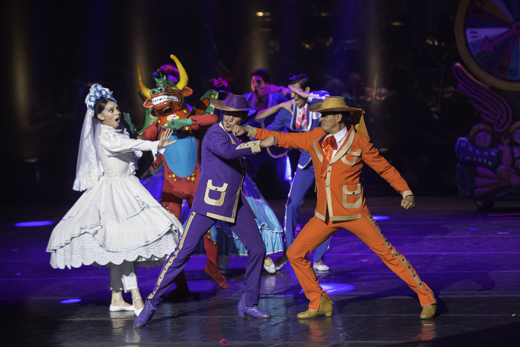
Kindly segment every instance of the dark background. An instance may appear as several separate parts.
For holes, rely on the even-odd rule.
[[[139,130],[144,121],[144,110],[138,95],[136,63],[142,66],[146,85],[153,86],[152,72],[161,65],[170,63],[169,54],[175,54],[186,68],[194,94],[187,101],[192,104],[211,87],[212,80],[222,76],[217,69],[235,77],[230,79],[230,90],[237,94],[250,92],[249,75],[253,69],[263,67],[270,70],[273,84],[286,85],[289,77],[298,73],[307,73],[312,81],[312,89],[326,89],[333,95],[346,95],[349,105],[364,107],[367,112],[367,127],[372,140],[382,153],[403,175],[416,195],[457,194],[454,147],[457,138],[466,134],[479,117],[462,94],[441,89],[456,85],[450,69],[460,58],[455,43],[453,28],[458,1],[447,0],[243,1],[105,1],[14,1],[2,4],[2,105],[1,128],[2,162],[0,171],[2,204],[48,204],[73,202],[80,194],[72,191],[80,131],[85,112],[84,100],[90,83],[98,82],[112,90],[123,111],[128,112]],[[367,195],[396,194],[389,185],[368,168],[363,182]],[[271,198],[285,198],[280,190],[270,190],[265,177],[259,177],[259,185],[265,196]]]

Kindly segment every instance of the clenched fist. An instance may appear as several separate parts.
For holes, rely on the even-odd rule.
[[[232,133],[237,136],[241,136],[245,134],[247,134],[248,130],[247,127],[245,127],[238,125],[234,125],[231,130]]]
[[[408,210],[412,209],[415,205],[414,197],[413,195],[409,195],[402,199],[401,206],[407,210]]]
[[[260,144],[261,147],[265,147],[276,146],[278,145],[278,140],[272,135],[266,139],[261,141]]]

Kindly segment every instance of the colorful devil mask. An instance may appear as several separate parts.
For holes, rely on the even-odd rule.
[[[159,77],[155,78],[156,84],[156,88],[152,89],[147,88],[143,82],[141,70],[139,65],[137,65],[140,90],[147,99],[143,105],[146,108],[154,110],[159,119],[160,123],[164,123],[174,119],[182,119],[187,118],[190,113],[185,102],[184,98],[192,94],[193,90],[187,86],[188,76],[180,61],[173,55],[169,56],[174,60],[179,71],[180,80],[176,85],[171,81],[161,72],[159,72]]]

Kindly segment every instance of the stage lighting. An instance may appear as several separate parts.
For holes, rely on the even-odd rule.
[[[291,181],[292,179],[292,169],[289,157],[287,155],[286,158],[285,169],[284,180],[287,181]]]
[[[29,222],[25,222],[15,223],[14,225],[17,227],[29,227],[42,226],[51,225],[55,223],[51,221],[31,221]]]
[[[349,284],[337,283],[320,283],[320,285],[323,289],[323,290],[329,294],[337,294],[347,292],[352,290],[355,289],[355,286]],[[300,294],[301,294],[305,293],[301,289]]]
[[[372,216],[374,220],[387,220],[391,218],[388,216]]]
[[[81,299],[66,299],[68,300],[64,300],[59,303],[65,304],[68,304],[81,302]]]

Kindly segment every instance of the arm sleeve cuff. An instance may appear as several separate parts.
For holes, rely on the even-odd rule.
[[[403,199],[404,198],[408,196],[413,196],[413,194],[411,190],[406,190],[408,191],[404,191],[402,194]]]
[[[260,142],[262,141],[253,141],[249,142],[243,143],[236,147],[236,151],[237,150],[248,148],[251,148],[252,154],[257,153],[261,151]]]
[[[151,151],[153,155],[154,159],[155,160],[158,154],[162,154],[164,152],[165,148],[158,148],[159,141],[155,141],[151,142]]]
[[[256,133],[256,128],[254,127],[249,126],[247,127],[248,131],[247,136],[253,138],[255,137]]]

